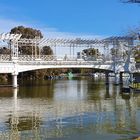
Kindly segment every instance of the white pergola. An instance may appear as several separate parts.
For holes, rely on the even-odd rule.
[[[74,48],[78,47],[95,48],[93,47],[104,48],[108,48],[109,45],[116,46],[120,43],[123,43],[127,45],[132,45],[133,43],[134,38],[126,36],[112,37],[107,38],[103,39],[91,39],[73,38],[39,38],[37,37],[33,39],[29,39],[21,38],[22,35],[20,34],[13,34],[7,33],[3,33],[1,34],[0,35],[0,40],[7,42],[7,43],[10,47],[12,51],[11,50],[11,55],[15,57],[18,57],[19,50],[17,49],[21,46],[25,46],[27,45],[32,47],[32,55],[36,55],[34,56],[40,55],[41,49],[44,45],[45,46],[55,47],[55,51],[57,46],[69,47],[70,49],[70,54],[73,52],[74,55]],[[36,50],[39,49],[39,51]]]
[[[0,35],[0,40],[4,42],[8,42],[7,43],[11,50],[11,56],[14,57],[18,57],[18,40],[21,38],[22,34],[13,34],[7,33],[3,33],[1,34]]]
[[[7,33],[3,33],[1,34],[0,35],[0,40],[7,41],[12,40],[13,41],[17,41],[21,38],[22,34],[13,34]]]

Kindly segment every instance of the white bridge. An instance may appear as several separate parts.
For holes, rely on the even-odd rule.
[[[0,40],[7,43],[9,45],[7,45],[10,49],[10,54],[0,54],[0,73],[11,73],[13,76],[13,87],[17,87],[17,75],[21,72],[29,71],[34,70],[52,68],[88,68],[99,69],[109,71],[113,71],[116,75],[120,73],[121,72],[128,72],[132,73],[136,70],[135,66],[135,62],[133,57],[131,53],[133,48],[129,47],[133,45],[133,38],[127,37],[117,37],[98,40],[96,39],[89,40],[77,39],[41,39],[37,38],[33,39],[20,39],[22,35],[18,34],[0,34]],[[85,56],[81,56],[83,55],[78,56],[74,55],[74,47],[83,47],[92,48],[97,47],[100,49],[104,49],[104,54],[97,57],[93,60],[94,59],[86,59],[89,57]],[[70,54],[65,56],[60,56],[55,54],[53,55],[42,55],[41,52],[41,48],[46,45],[47,46],[53,47],[57,48],[56,47],[61,45],[70,48]],[[127,57],[122,54],[111,55],[109,50],[110,46],[113,47],[117,47],[122,50],[123,53],[123,48],[127,46]],[[19,47],[22,47],[20,46],[25,47],[23,46],[28,46],[32,47],[32,54],[30,55],[24,55],[19,51]]]
[[[113,61],[103,61],[103,59],[96,60],[92,61],[87,61],[83,59],[79,59],[75,57],[67,57],[67,60],[66,60],[62,57],[51,55],[43,55],[39,57],[41,58],[36,58],[29,55],[20,56],[19,54],[18,58],[14,58],[10,59],[10,55],[0,55],[0,73],[13,73],[11,74],[22,72],[34,70],[50,68],[93,68],[107,70],[113,71]]]

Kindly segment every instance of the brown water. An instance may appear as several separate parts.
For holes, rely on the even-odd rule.
[[[0,140],[44,140],[48,139],[53,140],[96,140],[120,140],[133,139],[138,136],[140,136],[140,94],[134,94],[126,95],[120,93],[120,87],[112,84],[108,87],[104,84],[104,80],[96,79],[97,80],[86,78],[79,78],[72,80],[58,80],[30,81],[26,81],[22,83],[19,80],[19,84],[23,84],[18,89],[4,88],[0,88]]]

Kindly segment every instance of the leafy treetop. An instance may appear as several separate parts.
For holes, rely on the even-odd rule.
[[[35,29],[27,27],[21,26],[17,26],[19,27],[13,27],[15,28],[11,29],[10,33],[13,34],[11,33],[16,34],[22,34],[21,38],[34,39],[32,38],[38,37],[42,38],[43,36],[40,30]]]

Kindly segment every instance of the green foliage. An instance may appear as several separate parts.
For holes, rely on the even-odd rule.
[[[17,26],[19,27],[16,27],[12,29],[11,29],[10,33],[13,34],[22,34],[21,38],[32,39],[39,38],[43,38],[43,36],[40,30],[38,30],[31,28],[21,26]],[[23,77],[22,78],[24,77],[36,79],[40,79],[44,78],[47,73],[47,69],[45,70],[40,70],[32,71],[21,73],[19,77]],[[23,55],[34,55],[35,53],[35,46],[27,45],[29,44],[21,45],[19,43],[19,53]],[[41,54],[46,55],[53,55],[53,50],[48,46],[44,46],[41,51]],[[39,49],[37,45],[36,49],[36,53],[39,54]]]
[[[20,26],[16,27],[13,27],[15,28],[11,29],[10,33],[13,34],[22,34],[21,38],[31,39],[38,38],[42,38],[43,36],[40,30],[37,30],[32,28]],[[34,48],[33,50],[34,46],[31,46],[27,44],[23,46],[22,45],[21,47],[19,43],[19,53],[23,55],[32,55],[32,51],[34,55],[35,54],[35,50]],[[37,46],[37,53],[39,49]]]
[[[98,56],[99,54],[99,50],[94,48],[90,48],[88,49],[84,49],[83,52],[88,56]]]
[[[13,34],[11,33],[16,34],[22,34],[21,38],[34,39],[36,37],[44,38],[43,37],[43,36],[40,30],[37,30],[32,28],[21,26],[17,26],[19,27],[16,27],[12,29],[11,29],[10,33]]]
[[[94,48],[88,48],[90,49],[85,49],[83,50],[83,54],[87,56],[88,57],[92,57],[97,58],[100,54],[99,50]]]
[[[44,46],[41,51],[41,54],[46,55],[53,55],[53,50],[48,46]]]
[[[10,33],[17,34],[22,34],[21,38],[33,39],[36,38],[42,38],[43,36],[40,30],[37,30],[32,28],[20,26],[16,27],[12,29],[11,29]],[[21,47],[19,43],[20,48],[19,46],[19,50],[20,54],[27,55],[32,55],[32,53],[35,54],[35,50],[34,48],[35,46],[31,46],[27,44],[23,46],[23,44]],[[44,46],[41,51],[42,54],[45,55],[52,55],[53,53],[52,49],[48,46]],[[40,48],[36,47],[37,55],[39,51],[39,49]]]
[[[8,81],[8,74],[0,74],[0,83],[4,84],[5,83]]]
[[[134,52],[135,61],[138,62],[140,62],[140,50],[138,49],[137,48]]]
[[[0,54],[10,54],[11,51],[9,51],[11,50],[5,47],[2,48],[0,48]]]
[[[121,48],[111,48],[111,55],[112,55],[116,57],[122,57],[122,55],[124,59],[127,55],[128,57],[128,51],[127,50],[123,51],[119,49]]]

